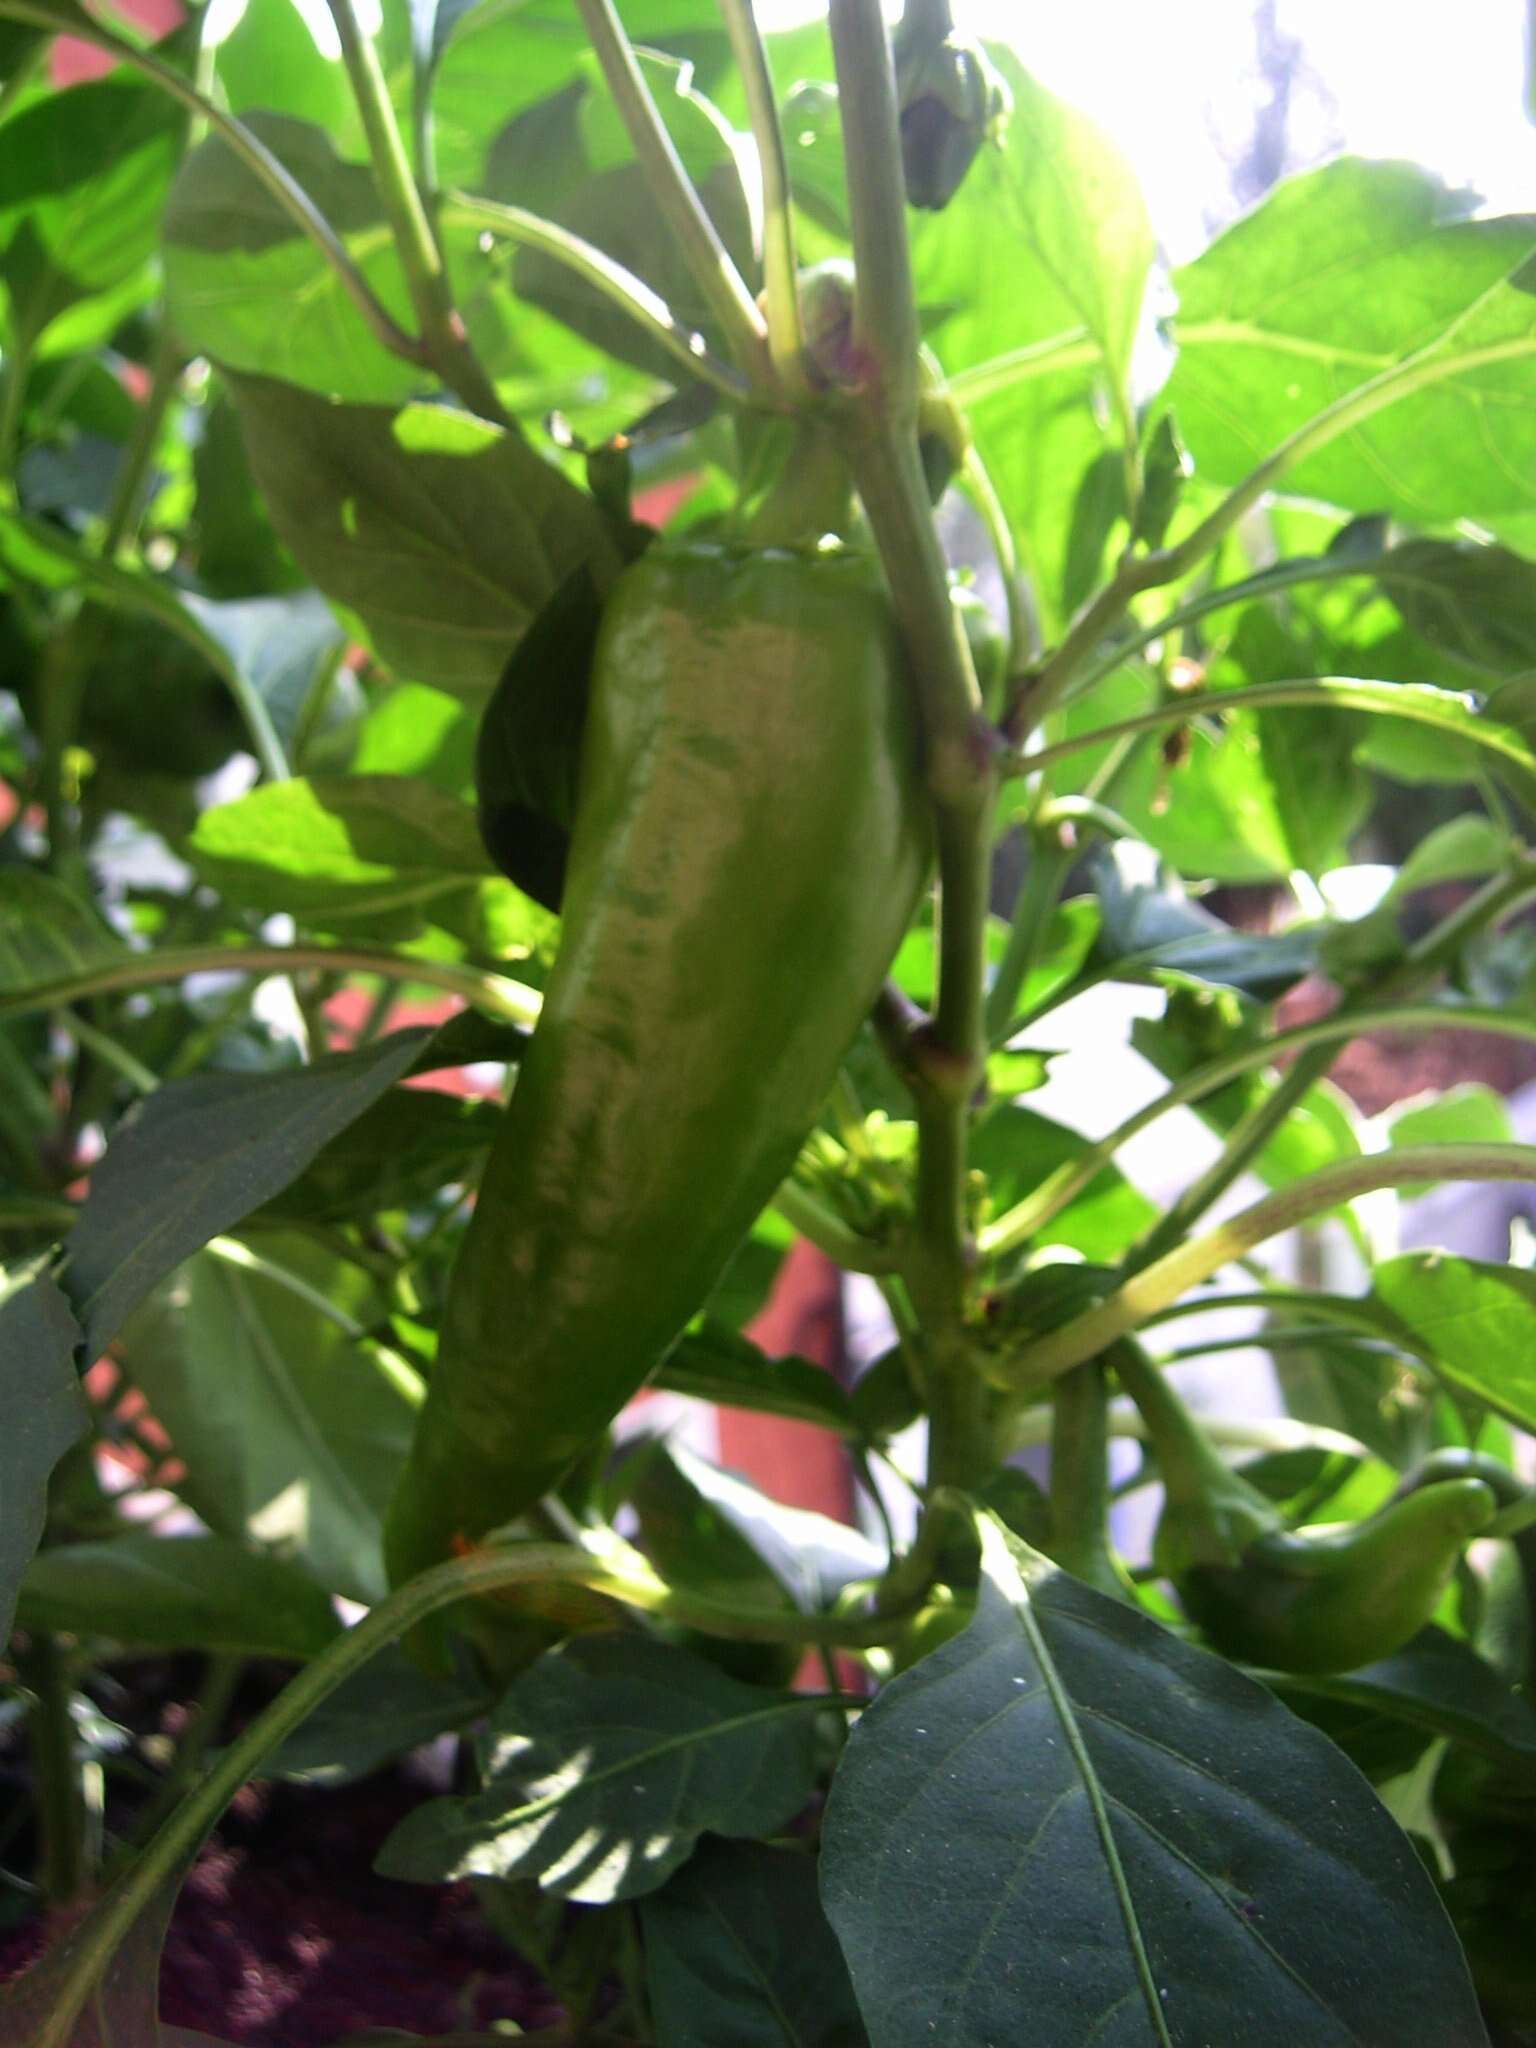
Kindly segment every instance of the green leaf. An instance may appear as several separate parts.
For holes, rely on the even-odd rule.
[[[842,1955],[818,1900],[816,1862],[810,1854],[756,1843],[708,1842],[661,1888],[640,1905],[648,1996],[657,2038],[676,2048],[848,2048],[862,2048],[867,2041]]]
[[[1529,219],[1453,219],[1451,198],[1430,173],[1407,164],[1344,158],[1285,181],[1173,279],[1180,307],[1168,330],[1179,351],[1166,393],[1203,478],[1230,485],[1324,408],[1383,374],[1411,363],[1386,405],[1285,472],[1286,490],[1362,513],[1388,512],[1423,525],[1529,511],[1528,475],[1536,458],[1536,409],[1530,402],[1531,360],[1536,354],[1536,307],[1528,269],[1536,234]]]
[[[591,49],[579,20],[565,0],[440,0],[434,24],[432,106],[440,182],[480,190],[493,144],[518,113],[572,85]],[[726,50],[718,13],[700,0],[635,0],[624,11],[625,27],[634,42],[695,64],[701,83],[707,90]]]
[[[474,1179],[501,1122],[502,1112],[493,1102],[473,1101],[426,1089],[392,1089],[323,1147],[307,1170],[269,1203],[262,1216],[319,1225],[359,1221],[430,1198],[445,1186]],[[433,1068],[447,1064],[440,1051],[431,1055]],[[505,1059],[508,1047],[498,1034],[497,1054]]]
[[[438,406],[379,407],[335,404],[276,382],[241,377],[231,380],[255,477],[280,535],[305,571],[384,662],[406,677],[460,694],[491,689],[523,631],[564,579],[581,566],[605,589],[618,567],[617,552],[599,510],[517,433]]]
[[[684,1652],[637,1635],[582,1635],[545,1655],[514,1683],[491,1717],[482,1747],[487,1784],[479,1794],[431,1801],[395,1828],[375,1863],[381,1874],[425,1883],[466,1875],[536,1878],[545,1890],[590,1905],[637,1897],[656,1889],[690,1855],[701,1832],[750,1837],[784,1826],[809,1796],[812,1782],[812,1721],[807,1702],[747,1687]]]
[[[327,725],[334,728],[348,698],[355,709],[358,697],[352,677],[335,686],[332,679],[345,641],[332,614],[317,592],[306,590],[287,594],[218,601],[187,593],[182,600],[188,611],[223,651],[228,666],[260,700],[288,757],[302,760],[307,747],[323,739]]]
[[[187,154],[166,202],[163,223],[165,276],[169,310],[183,341],[231,370],[273,377],[353,401],[380,403],[403,400],[421,391],[426,380],[420,367],[388,353],[370,330],[332,267],[255,174],[221,139],[212,135]],[[409,295],[372,177],[365,164],[342,161],[329,134],[310,123],[273,115],[250,114],[246,124],[289,171],[331,224],[378,300],[404,329],[413,327]]]
[[[1089,1148],[1089,1141],[1076,1132],[1016,1103],[998,1105],[974,1133],[969,1164],[987,1177],[987,1207],[992,1218],[1003,1215],[1060,1165],[1081,1157]],[[1113,1166],[1107,1166],[1044,1228],[1042,1242],[1071,1247],[1093,1262],[1116,1259],[1156,1221],[1157,1211]]]
[[[1053,1568],[986,1517],[976,1619],[887,1687],[854,1728],[831,1790],[823,1831],[822,1896],[849,1965],[874,2048],[917,2048],[938,2038],[962,2048],[1016,2039],[1020,2013],[1051,2048],[1106,2042],[1181,2044],[1264,2039],[1336,2048],[1389,2039],[1396,2048],[1480,2048],[1487,2041],[1462,1959],[1427,1872],[1363,1780],[1328,1743],[1242,1674]]]
[[[1391,1116],[1387,1126],[1392,1147],[1440,1143],[1510,1143],[1514,1136],[1505,1100],[1492,1089],[1478,1083],[1464,1083]],[[1410,1200],[1430,1192],[1436,1183],[1406,1183],[1397,1190],[1400,1199]]]
[[[844,1436],[857,1435],[846,1395],[830,1373],[808,1360],[794,1356],[770,1359],[751,1340],[706,1318],[699,1327],[685,1334],[650,1381],[651,1385],[714,1403],[806,1422]]]
[[[358,126],[356,107],[343,67],[320,52],[301,12],[288,0],[262,0],[262,5],[247,7],[231,33],[216,47],[215,66],[230,112],[247,119],[255,113],[280,114],[311,123],[318,129],[363,154],[362,138],[350,132]]]
[[[1284,1699],[1299,1698],[1303,1713],[1310,1697],[1331,1700],[1390,1716],[1432,1736],[1458,1742],[1511,1772],[1529,1772],[1536,1763],[1536,1713],[1527,1699],[1511,1689],[1471,1647],[1434,1626],[1424,1629],[1394,1656],[1337,1677],[1284,1677],[1271,1681]]]
[[[1166,974],[1227,987],[1262,1000],[1275,998],[1310,972],[1316,957],[1317,934],[1300,928],[1272,935],[1240,933],[1227,926],[1190,901],[1168,877],[1151,869],[1145,852],[1131,842],[1120,842],[1093,855],[1090,866],[1103,920],[1088,964],[1098,978],[1153,981]]]
[[[1497,675],[1536,667],[1536,563],[1503,547],[1417,538],[1388,550],[1378,572],[1378,581],[1407,624],[1426,641],[1470,665]]]
[[[655,1447],[635,1478],[635,1497],[643,1524],[663,1548],[655,1553],[663,1574],[675,1573],[717,1592],[742,1584],[760,1586],[765,1575],[802,1612],[826,1611],[849,1585],[877,1577],[887,1563],[884,1551],[855,1528],[808,1510],[788,1507],[766,1495],[747,1480],[692,1453],[680,1442]],[[693,1514],[698,1516],[696,1532],[685,1541],[677,1531]],[[686,1554],[691,1543],[698,1545],[692,1559]]]
[[[649,285],[681,325],[705,336],[718,354],[728,353],[728,343],[634,157],[633,142],[594,57],[587,53],[570,88],[525,111],[498,134],[478,184],[488,197],[522,205],[599,248]],[[637,58],[658,115],[726,250],[744,276],[755,280],[758,268],[750,213],[737,164],[738,141],[713,105],[696,90],[691,66],[643,50]],[[524,248],[512,256],[511,279],[518,298],[543,308],[604,352],[671,384],[678,381],[677,361],[604,296],[546,253]]]
[[[133,297],[148,297],[153,286],[146,267],[155,247],[160,209],[180,149],[187,116],[163,91],[120,74],[51,94],[13,116],[0,130],[0,265],[17,332],[36,339],[62,311],[102,294],[93,332],[76,327],[69,340],[77,349],[105,340],[130,306],[106,295],[143,274],[142,290]]]
[[[22,1626],[112,1639],[126,1646],[304,1660],[318,1654],[341,1632],[329,1596],[298,1568],[219,1536],[162,1537],[134,1530],[109,1540],[54,1546],[36,1555],[21,1585],[17,1619]]]
[[[43,1533],[49,1479],[57,1462],[89,1428],[89,1415],[78,1381],[75,1361],[82,1334],[63,1295],[46,1273],[35,1269],[6,1274],[0,1296],[0,1411],[8,1418],[0,1439],[0,1645],[9,1639],[18,1586]]]
[[[486,872],[487,862],[471,809],[419,781],[405,777],[344,775],[312,777],[262,785],[242,797],[203,812],[186,846],[189,859],[229,902],[264,912],[287,911],[308,923],[406,910],[417,912],[448,894],[460,895]]]
[[[1414,1252],[1380,1264],[1373,1274],[1373,1298],[1405,1328],[1410,1345],[1453,1392],[1468,1395],[1527,1431],[1536,1431],[1536,1273],[1520,1268],[1490,1265],[1437,1252]]]
[[[0,867],[0,995],[18,995],[80,971],[111,964],[127,951],[122,941],[91,906],[53,878],[26,866]]]
[[[1508,831],[1488,817],[1467,813],[1454,818],[1430,831],[1409,849],[1387,895],[1394,901],[1418,889],[1435,887],[1447,881],[1462,881],[1482,878],[1503,868],[1510,855]]]
[[[261,1776],[330,1787],[354,1782],[443,1733],[461,1729],[489,1708],[493,1700],[483,1684],[464,1675],[448,1679],[425,1673],[394,1645],[346,1680],[264,1763]]]
[[[303,1171],[330,1137],[344,1128],[402,1075],[422,1046],[422,1032],[398,1032],[361,1052],[323,1057],[307,1067],[267,1074],[211,1073],[168,1084],[136,1107],[117,1129],[92,1175],[91,1190],[67,1242],[66,1290],[86,1333],[88,1355],[98,1357],[131,1311],[188,1256],[279,1192]]]
[[[216,1533],[299,1560],[322,1586],[369,1604],[386,1591],[380,1546],[382,1518],[411,1439],[420,1391],[407,1367],[351,1332],[383,1320],[385,1306],[362,1271],[300,1238],[263,1233],[260,1242],[267,1269],[247,1267],[210,1252],[190,1259],[126,1321],[114,1348],[130,1380],[141,1391],[185,1470],[175,1489]]]

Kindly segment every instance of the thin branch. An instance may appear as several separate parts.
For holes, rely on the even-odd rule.
[[[732,357],[749,384],[759,392],[771,390],[766,324],[753,296],[720,237],[680,159],[611,0],[576,0],[576,5],[651,192],[690,271],[725,334]]]
[[[744,91],[761,179],[763,214],[763,255],[768,347],[774,373],[787,399],[800,405],[810,397],[800,309],[793,211],[785,154],[770,68],[752,0],[718,0]]]
[[[702,335],[676,321],[665,301],[640,278],[583,238],[530,212],[455,190],[445,194],[444,217],[455,217],[554,259],[595,289],[687,368],[691,375],[712,386],[733,404],[752,404],[754,395],[745,380],[710,352]]]
[[[1138,1272],[1104,1302],[1028,1345],[994,1371],[998,1381],[1015,1394],[1032,1393],[1134,1331],[1156,1313],[1272,1237],[1363,1193],[1420,1182],[1536,1181],[1536,1147],[1510,1144],[1445,1144],[1408,1147],[1336,1162],[1285,1186]]]

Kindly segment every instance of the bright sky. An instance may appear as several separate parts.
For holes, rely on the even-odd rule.
[[[1216,136],[1242,137],[1256,90],[1249,7],[1233,0],[1080,0],[1073,6],[1029,0],[956,0],[955,14],[983,34],[1010,42],[1041,82],[1100,120],[1133,159],[1146,191],[1156,230],[1175,261],[1194,253],[1208,238],[1202,196],[1224,189]],[[1523,118],[1525,0],[1456,0],[1455,6],[1398,0],[1279,0],[1278,28],[1303,40],[1308,60],[1335,102],[1344,147],[1363,155],[1412,157],[1431,166],[1452,184],[1475,185],[1493,211],[1536,210],[1536,129]],[[802,20],[822,10],[809,0],[761,0],[764,22]]]

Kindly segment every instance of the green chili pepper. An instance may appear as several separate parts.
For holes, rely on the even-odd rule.
[[[1177,1590],[1185,1609],[1215,1647],[1234,1658],[1279,1671],[1322,1673],[1353,1669],[1392,1654],[1428,1623],[1464,1545],[1496,1512],[1493,1491],[1479,1477],[1444,1479],[1395,1499],[1374,1516],[1338,1529],[1287,1531],[1268,1499],[1229,1469],[1160,1373],[1130,1344],[1114,1347],[1114,1368],[1140,1411],[1156,1452],[1166,1503],[1154,1544],[1154,1561]]]
[[[437,1360],[386,1536],[396,1580],[529,1509],[598,1435],[673,1344],[792,1163],[905,930],[929,865],[929,816],[920,774],[912,692],[879,569],[851,552],[744,551],[697,545],[655,548],[620,577],[606,607],[595,653],[565,887],[561,950],[449,1284]]]

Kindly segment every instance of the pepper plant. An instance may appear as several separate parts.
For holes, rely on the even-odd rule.
[[[493,1922],[559,1991],[573,2043],[1472,2043],[1536,2039],[1530,1444],[1536,1292],[1529,1267],[1400,1249],[1398,1201],[1437,1183],[1536,1180],[1496,1095],[1473,1086],[1368,1122],[1327,1079],[1340,1050],[1369,1032],[1536,1040],[1536,859],[1523,839],[1536,785],[1536,228],[1483,217],[1415,166],[1345,159],[1287,182],[1168,278],[1131,174],[1109,139],[935,4],[841,0],[805,28],[765,35],[748,0],[385,1],[376,33],[329,0],[340,58],[324,57],[288,0],[255,0],[221,41],[197,12],[157,44],[62,0],[0,0],[2,772],[15,803],[0,846],[1,1565],[37,1903],[60,1916],[43,1958],[0,1993],[17,2048],[144,2048],[189,2038],[156,2019],[158,1947],[182,1874],[249,1777],[369,1771],[444,1731],[464,1736],[455,1788],[408,1814],[379,1864],[403,1885],[472,1879]],[[867,1531],[787,1510],[664,1437],[613,1448],[608,1428],[645,1384],[829,1430],[861,1480]],[[852,1390],[743,1334],[797,1232],[884,1297],[892,1342]],[[1069,999],[1110,982],[1154,992],[1131,1041],[1158,1092],[1116,1129],[1075,1131],[1032,1109]],[[201,1719],[147,1790],[113,1746],[102,1685],[169,1649],[207,1656]],[[1179,1368],[1241,1345],[1271,1353],[1291,1414],[1191,1413]],[[1134,1137],[1187,1108],[1215,1134],[1212,1161],[1160,1211],[1116,1163]],[[1354,1281],[1285,1281],[1273,1246],[1290,1231],[1349,1247]],[[1334,913],[1321,878],[1366,856],[1396,865],[1365,914]],[[1115,1494],[1161,1486],[1152,1555],[1120,1555]],[[224,1728],[243,1661],[295,1667],[270,1707]],[[1240,929],[1200,898],[1259,883],[1278,912]],[[49,83],[61,34],[112,60],[90,83]],[[476,1100],[409,1084],[466,1065],[497,1078]],[[1242,1339],[1201,1335],[1234,1304],[1253,1312]]]

